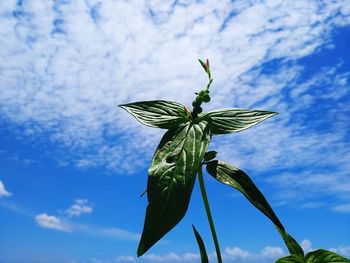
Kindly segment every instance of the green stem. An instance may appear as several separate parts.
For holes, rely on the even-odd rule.
[[[211,230],[212,236],[215,246],[218,262],[218,263],[222,263],[222,259],[219,245],[217,237],[216,232],[214,225],[213,220],[211,213],[207,196],[204,182],[203,177],[202,167],[201,164],[198,170],[198,176],[202,197],[204,204],[206,212],[210,227]]]
[[[206,90],[209,90],[210,87],[213,81],[213,80],[209,75],[209,80],[207,85]]]

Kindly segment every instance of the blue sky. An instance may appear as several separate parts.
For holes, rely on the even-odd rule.
[[[159,99],[174,100],[189,106],[196,92],[206,84],[206,77],[196,58],[209,58],[214,80],[211,90],[212,102],[203,110],[230,107],[276,111],[278,115],[245,132],[213,138],[210,148],[219,151],[218,158],[236,165],[248,173],[262,190],[288,231],[300,242],[306,251],[322,247],[350,257],[350,89],[350,6],[347,0],[321,1],[137,1],[88,0],[18,1],[7,0],[0,3],[0,263],[33,262],[199,262],[199,256],[190,224],[196,225],[211,254],[214,250],[197,183],[194,189],[190,206],[184,220],[141,258],[135,257],[138,241],[142,229],[147,199],[139,197],[146,187],[147,169],[163,131],[142,126],[119,108],[118,104],[142,100]],[[206,176],[206,183],[225,262],[270,262],[288,253],[272,224],[237,193]]]

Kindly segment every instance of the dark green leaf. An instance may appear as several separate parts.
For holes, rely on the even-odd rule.
[[[137,120],[143,124],[151,127],[155,127],[167,129],[171,129],[176,127],[183,123],[189,122],[189,113],[183,105],[179,103],[170,101],[158,100],[153,101],[143,101],[120,105],[119,106],[127,111],[134,116]]]
[[[147,208],[145,221],[142,235],[138,250],[138,256],[143,254],[177,224],[183,217],[186,213],[195,180],[195,176],[199,166],[203,160],[205,152],[209,143],[211,136],[211,132],[207,122],[203,121],[196,124],[191,123],[181,124],[178,128],[169,130],[163,137],[154,155],[152,164],[149,170],[147,193],[149,203]]]
[[[276,263],[306,263],[306,262],[303,257],[300,257],[296,255],[288,255],[290,256],[283,257],[277,260]]]
[[[212,161],[208,162],[206,168],[209,174],[210,174],[215,178],[222,183],[230,186],[235,188],[241,192],[252,204],[264,214],[278,227],[284,231],[284,228],[263,195],[255,185],[248,175],[241,170],[237,168],[227,164],[221,161]]]
[[[147,189],[145,189],[140,196],[141,199],[147,192]]]
[[[194,226],[193,224],[192,227],[199,247],[200,251],[201,259],[201,263],[209,263],[208,258],[205,246],[203,241],[200,235]]]
[[[274,112],[255,110],[235,109],[231,109],[223,109],[210,112],[202,115],[201,118],[208,121],[212,126],[212,130],[214,135],[226,134],[231,133],[238,132],[249,128],[263,121],[268,118],[278,114]]]
[[[345,263],[350,262],[350,260],[343,257],[333,252],[322,249],[317,249],[319,250],[312,251],[308,253],[305,257],[307,263]]]
[[[277,229],[281,235],[290,253],[290,254],[299,256],[303,258],[304,258],[304,252],[303,250],[295,239],[291,236],[284,230],[280,229],[277,226]]]
[[[204,157],[204,161],[209,161],[215,158],[217,154],[217,152],[215,151],[209,151],[207,152],[206,152]]]

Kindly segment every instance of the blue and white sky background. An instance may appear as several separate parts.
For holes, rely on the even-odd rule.
[[[188,212],[183,220],[144,256],[137,259],[136,251],[144,217],[147,200],[139,197],[146,187],[147,171],[153,152],[164,131],[143,126],[116,105],[123,103],[155,99],[174,100],[189,106],[196,92],[203,88],[207,79],[196,58],[209,58],[214,80],[211,90],[212,103],[205,105],[205,110],[230,107],[276,111],[278,115],[247,131],[214,138],[209,148],[219,152],[218,158],[236,165],[248,173],[261,189],[290,233],[301,243],[305,251],[323,247],[350,258],[350,27],[350,4],[348,0],[319,1],[314,0],[302,1],[269,0],[207,1],[37,0],[1,0],[0,8],[0,263],[53,262],[85,263],[100,262],[199,262],[198,250],[191,228],[193,223],[201,234],[215,263],[214,250],[199,191],[196,183]],[[271,223],[238,193],[206,176],[207,189],[225,262],[252,263],[272,263],[276,258],[288,254],[285,246]]]

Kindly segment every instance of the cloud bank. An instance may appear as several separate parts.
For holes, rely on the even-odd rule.
[[[74,165],[79,168],[102,167],[121,174],[131,174],[146,163],[162,132],[142,126],[116,106],[121,103],[152,99],[175,100],[189,105],[194,95],[205,83],[205,77],[196,59],[200,57],[210,59],[213,71],[212,103],[208,109],[227,107],[258,108],[280,112],[280,116],[236,137],[228,137],[219,142],[214,139],[214,145],[224,159],[255,171],[285,169],[302,166],[302,174],[285,171],[271,175],[279,188],[286,186],[285,182],[295,181],[304,191],[300,198],[312,202],[317,190],[306,191],[316,181],[320,189],[326,189],[328,194],[337,197],[334,204],[321,204],[344,212],[344,207],[339,207],[350,194],[349,180],[345,172],[349,167],[350,150],[348,136],[349,113],[347,109],[349,94],[348,87],[350,72],[341,72],[343,59],[320,68],[318,72],[304,76],[307,70],[301,60],[336,47],[332,41],[333,30],[350,25],[350,9],[346,0],[326,2],[312,1],[295,2],[277,1],[178,1],[174,2],[146,1],[129,2],[123,1],[67,1],[59,0],[51,2],[29,1],[8,1],[0,3],[0,46],[0,109],[1,121],[9,123],[11,129],[20,129],[19,135],[26,138],[45,138],[55,144],[57,151],[54,155],[60,165]],[[330,184],[322,182],[329,170],[334,170]],[[312,115],[313,108],[323,113],[323,117]],[[290,195],[293,199],[297,189],[290,189]],[[288,203],[291,199],[285,198],[279,203]],[[343,187],[337,186],[337,182],[343,182]],[[301,176],[307,180],[300,181]]]
[[[225,262],[248,263],[257,263],[255,262],[268,263],[275,262],[279,258],[289,254],[280,247],[267,246],[259,252],[253,252],[234,246],[231,247],[226,247],[222,252],[222,257]],[[165,262],[169,263],[182,262],[199,262],[201,256],[197,253],[178,253],[172,252],[170,253],[161,255],[155,254],[147,254],[139,258],[131,256],[119,256],[113,260],[108,261],[106,262]],[[331,248],[330,250],[345,256],[349,256],[350,252],[349,247],[342,246],[337,248]],[[306,239],[301,241],[302,247],[307,254],[310,250],[312,245],[310,240]],[[216,260],[216,256],[214,252],[208,255],[210,262]],[[105,263],[106,261],[102,260],[97,262]]]

